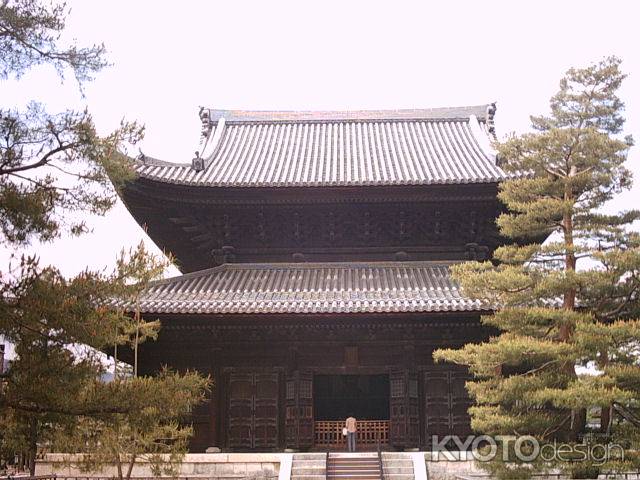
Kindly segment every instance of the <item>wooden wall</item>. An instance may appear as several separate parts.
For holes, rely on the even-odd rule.
[[[180,370],[196,369],[213,377],[215,384],[208,402],[194,410],[193,421],[196,433],[192,443],[192,452],[200,452],[213,445],[229,451],[267,451],[287,448],[308,449],[313,448],[313,374],[388,374],[390,379],[390,444],[396,448],[428,446],[432,435],[468,434],[470,429],[466,411],[470,403],[463,384],[469,378],[465,371],[452,365],[433,365],[432,350],[441,347],[454,347],[486,338],[492,332],[479,323],[479,314],[455,313],[429,314],[325,315],[200,316],[196,315],[169,316],[161,318],[163,326],[158,341],[143,345],[140,354],[142,373],[151,373],[164,365]]]

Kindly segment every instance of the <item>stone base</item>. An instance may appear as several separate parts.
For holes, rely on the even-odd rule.
[[[234,480],[252,478],[258,478],[262,480],[277,480],[283,454],[271,453],[208,453],[206,454],[186,454],[180,467],[178,477],[190,477],[213,478],[221,480]],[[36,475],[51,475],[55,474],[59,477],[83,477],[87,478],[96,477],[112,477],[116,475],[116,465],[109,465],[99,471],[89,472],[84,472],[78,467],[78,455],[52,454],[47,454],[44,459],[38,461],[36,465]],[[134,466],[132,477],[153,477],[149,463],[145,461],[140,461]]]

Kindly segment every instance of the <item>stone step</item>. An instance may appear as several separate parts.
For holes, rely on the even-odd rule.
[[[382,457],[385,459],[411,459],[412,457],[410,453],[406,452],[382,452]]]
[[[380,480],[381,476],[379,457],[377,452],[337,452],[335,453],[330,453],[327,462],[327,480]]]
[[[326,453],[320,453],[313,452],[309,453],[294,453],[292,459],[295,460],[324,460],[326,457]]]
[[[352,457],[360,458],[364,458],[377,457],[378,456],[377,452],[336,452],[329,454],[329,458],[354,458]]]
[[[362,470],[378,470],[380,469],[378,465],[348,465],[344,466],[334,465],[327,466],[327,471],[335,471],[339,470],[339,471]]]
[[[409,468],[413,468],[413,462],[407,462],[387,461],[383,461],[383,464],[386,468],[387,466],[392,467]]]
[[[292,464],[296,465],[307,466],[307,467],[312,466],[324,466],[325,464],[325,460],[323,459],[319,459],[317,460],[313,459],[305,460],[307,459],[303,460],[293,460]]]
[[[361,470],[357,471],[353,471],[345,472],[341,471],[335,472],[327,471],[327,477],[341,477],[350,478],[354,476],[375,476],[380,477],[382,473],[378,470]]]
[[[328,469],[343,469],[347,470],[352,469],[379,469],[380,467],[379,463],[374,463],[358,464],[354,463],[346,464],[337,464],[329,463],[327,466]]]
[[[385,474],[385,480],[414,480],[414,477],[415,478],[413,473],[409,474],[386,474],[386,471]]]
[[[339,475],[327,475],[327,479],[337,480],[341,479],[350,480],[380,480],[380,474],[341,474]]]
[[[375,471],[380,472],[379,466],[360,466],[338,467],[331,467],[331,466],[327,468],[327,473],[346,472],[344,473],[355,472],[360,472],[364,471],[368,472]]]
[[[325,474],[326,470],[324,466],[315,468],[299,467],[294,465],[291,470],[292,475],[301,474]]]
[[[354,458],[346,457],[344,458],[329,458],[328,463],[376,463],[380,461],[377,457],[365,458]]]
[[[413,465],[407,466],[395,466],[397,465],[386,466],[385,464],[384,469],[385,476],[388,474],[414,474]]]
[[[329,458],[330,461],[343,461],[347,460],[360,461],[377,461],[379,457],[377,455],[373,456],[341,456],[335,457],[337,456],[330,455]]]
[[[291,480],[326,480],[326,453],[314,452],[309,453],[294,453],[292,459]]]

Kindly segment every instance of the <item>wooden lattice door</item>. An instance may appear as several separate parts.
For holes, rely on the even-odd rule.
[[[468,409],[471,405],[471,401],[465,387],[465,383],[471,377],[465,370],[447,370],[441,369],[424,372],[425,405],[425,439],[427,444],[431,445],[433,436],[443,437],[447,435],[456,435],[462,437],[471,434],[470,421]]]
[[[232,372],[229,374],[228,389],[228,447],[235,449],[251,449],[253,446],[253,415],[254,373],[248,373]]]
[[[245,372],[233,371],[229,373],[228,424],[228,446],[233,449],[244,450],[272,450],[278,448],[278,416],[279,376],[278,372]]]
[[[472,403],[465,386],[466,382],[471,379],[471,375],[466,370],[455,370],[450,372],[451,411],[451,427],[453,434],[464,437],[472,433],[470,422],[470,418],[468,410]]]
[[[403,370],[404,371],[395,371],[390,374],[390,426],[389,439],[391,444],[395,446],[403,446],[406,448],[417,447],[419,438],[418,378],[415,372]]]
[[[450,399],[449,386],[450,380],[448,371],[428,371],[424,373],[425,407],[425,439],[428,445],[432,445],[432,436],[444,436],[450,434]]]
[[[305,449],[313,446],[314,440],[313,395],[313,374],[309,372],[296,371],[287,376],[286,387],[286,418],[285,422],[286,430],[286,443],[288,448]]]

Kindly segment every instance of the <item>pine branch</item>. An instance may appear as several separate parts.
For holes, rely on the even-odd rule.
[[[46,165],[51,161],[53,156],[60,153],[77,148],[81,146],[81,142],[75,142],[61,145],[53,149],[48,152],[39,160],[31,164],[18,166],[11,168],[0,168],[0,175],[10,174],[23,171],[35,169]]]

